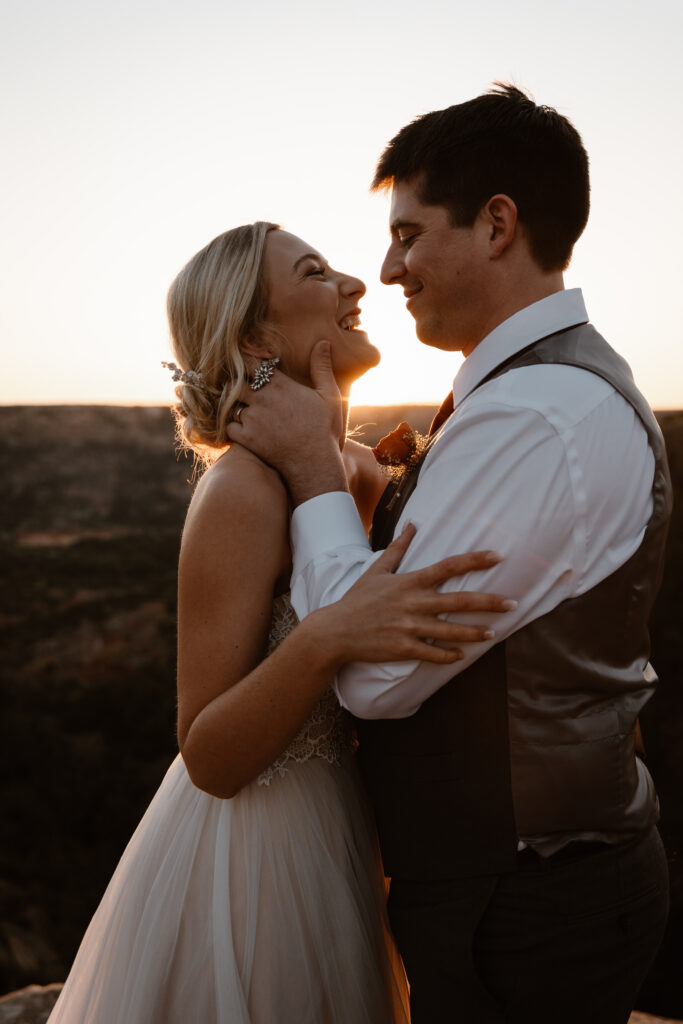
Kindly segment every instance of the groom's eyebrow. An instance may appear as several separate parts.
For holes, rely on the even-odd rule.
[[[397,219],[390,223],[390,232],[392,236],[396,236],[402,230],[407,228],[412,229],[418,226],[416,222],[407,221],[405,220]]]

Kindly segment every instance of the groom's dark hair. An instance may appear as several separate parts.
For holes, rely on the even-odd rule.
[[[588,157],[578,133],[569,120],[550,107],[539,105],[513,85],[495,83],[492,90],[471,100],[417,117],[390,141],[378,163],[371,190],[390,188],[394,182],[407,182],[419,178],[418,195],[423,204],[445,206],[454,226],[471,227],[483,205],[494,195],[502,192],[515,202],[520,222],[524,225],[534,259],[544,271],[565,270],[574,245],[585,227],[589,211],[589,180]]]

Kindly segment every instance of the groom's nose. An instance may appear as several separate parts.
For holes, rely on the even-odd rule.
[[[380,271],[380,279],[382,283],[389,285],[394,283],[398,284],[405,271],[405,267],[403,257],[403,251],[400,245],[397,241],[392,241],[388,249]]]

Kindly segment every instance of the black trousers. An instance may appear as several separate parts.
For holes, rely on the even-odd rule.
[[[622,845],[574,844],[545,861],[529,849],[518,856],[518,871],[500,876],[483,876],[435,882],[392,880],[389,901],[390,922],[410,980],[412,1024],[572,1024],[626,1024],[639,989],[661,941],[668,912],[668,865],[658,832],[654,829],[636,840]]]

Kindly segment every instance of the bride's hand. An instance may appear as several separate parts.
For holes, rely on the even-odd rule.
[[[492,567],[503,559],[496,552],[484,551],[452,556],[423,569],[399,575],[396,570],[416,531],[411,523],[338,602],[313,613],[309,620],[318,617],[322,635],[337,663],[336,668],[350,661],[392,661],[421,660],[441,664],[453,663],[464,656],[458,644],[487,641],[494,635],[489,625],[467,625],[442,619],[439,615],[469,612],[506,612],[516,607],[516,602],[499,595],[477,592],[440,593],[436,588],[454,576]],[[449,646],[435,646],[430,640]]]

